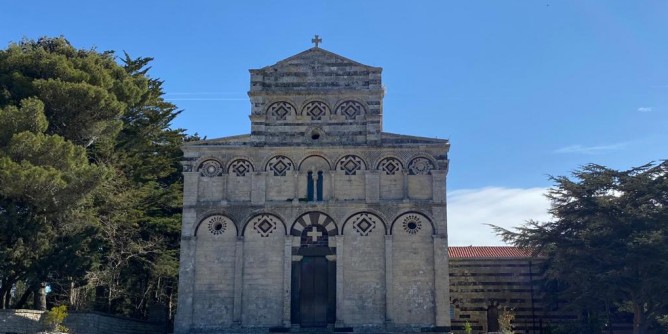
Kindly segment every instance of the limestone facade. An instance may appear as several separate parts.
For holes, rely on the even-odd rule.
[[[381,68],[363,65],[320,48],[314,47],[270,66],[250,71],[251,133],[245,135],[187,143],[184,147],[184,199],[178,308],[174,333],[213,332],[238,328],[276,328],[326,327],[360,330],[450,331],[450,309],[446,209],[446,181],[449,141],[382,132],[383,94]]]

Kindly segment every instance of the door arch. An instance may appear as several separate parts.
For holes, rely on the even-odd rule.
[[[338,229],[332,218],[322,212],[308,212],[299,217],[294,223],[291,230],[291,236],[299,238],[299,244],[293,243],[292,252],[292,270],[291,323],[300,325],[302,327],[325,327],[336,322],[336,249],[333,238],[338,234]]]

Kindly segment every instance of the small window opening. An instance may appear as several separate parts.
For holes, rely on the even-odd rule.
[[[321,171],[318,172],[317,187],[317,201],[322,201],[323,199],[323,172]]]
[[[312,141],[313,140],[318,140],[320,137],[320,133],[317,131],[313,131],[311,134]]]
[[[309,201],[313,201],[314,199],[314,187],[313,172],[308,172],[307,179],[307,200]]]

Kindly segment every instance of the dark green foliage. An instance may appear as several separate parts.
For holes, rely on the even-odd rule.
[[[552,177],[556,185],[546,194],[552,203],[550,211],[555,220],[548,222],[531,221],[514,232],[495,227],[496,231],[508,242],[546,257],[548,279],[560,282],[559,297],[565,299],[572,306],[594,318],[608,319],[611,311],[627,311],[634,315],[634,333],[652,333],[653,328],[657,331],[657,320],[668,312],[668,214],[668,160],[657,164],[649,164],[624,171],[619,171],[592,164],[574,172],[572,177]]]
[[[30,295],[36,293],[44,281],[50,286],[49,301],[56,304],[68,303],[73,310],[92,308],[144,318],[149,308],[159,304],[170,308],[176,292],[181,202],[180,145],[187,139],[182,130],[168,128],[179,112],[176,107],[163,99],[162,81],[147,76],[151,58],[134,59],[125,54],[121,64],[117,63],[113,53],[75,49],[63,38],[43,38],[37,41],[24,40],[0,51],[0,307],[26,307]],[[10,298],[9,291],[13,286],[21,286],[22,295]]]

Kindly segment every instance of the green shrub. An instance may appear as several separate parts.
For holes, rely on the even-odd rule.
[[[464,324],[464,329],[466,333],[467,334],[471,334],[472,332],[472,327],[469,321],[466,321],[465,326]]]
[[[68,316],[67,309],[67,305],[56,306],[52,307],[50,311],[46,315],[46,324],[49,330],[54,330],[60,332],[69,332],[68,328],[63,325],[64,320]]]

